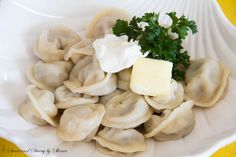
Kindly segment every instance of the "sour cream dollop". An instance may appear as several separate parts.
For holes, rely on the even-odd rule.
[[[93,42],[93,46],[95,50],[95,54],[98,60],[102,70],[109,73],[115,73],[132,66],[138,58],[142,56],[141,49],[142,48],[138,45],[137,41],[129,41],[128,43],[128,36],[124,35],[119,37],[113,34],[106,34],[104,38],[97,39]]]

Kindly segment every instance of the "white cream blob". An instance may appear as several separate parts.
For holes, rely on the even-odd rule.
[[[93,42],[93,46],[95,50],[95,53],[100,65],[102,70],[109,73],[115,73],[132,66],[138,58],[143,56],[141,52],[141,48],[138,44],[137,41],[129,41],[128,43],[128,38],[126,35],[122,36],[119,37],[113,34],[106,34],[105,37],[97,39]]]

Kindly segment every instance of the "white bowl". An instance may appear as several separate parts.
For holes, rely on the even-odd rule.
[[[164,25],[171,21],[163,14],[167,12],[175,11],[180,15],[184,14],[197,22],[199,32],[194,36],[189,36],[184,43],[192,58],[208,57],[220,59],[231,71],[231,75],[229,81],[228,92],[225,98],[217,103],[214,107],[206,109],[194,108],[196,119],[196,125],[191,134],[179,140],[166,142],[157,142],[153,140],[149,140],[148,145],[148,151],[136,155],[138,156],[172,157],[189,156],[209,156],[218,149],[223,146],[236,140],[236,107],[235,103],[236,93],[236,42],[236,29],[226,18],[215,0],[167,0],[163,1],[159,0],[125,0],[127,1],[103,0],[98,1],[92,0],[81,1],[71,0],[42,0],[38,1],[34,0],[29,1],[25,0],[2,0],[0,3],[0,100],[0,136],[16,144],[30,156],[56,156],[71,157],[75,156],[88,157],[105,156],[94,150],[94,143],[70,142],[64,142],[57,138],[55,132],[54,128],[49,126],[41,127],[33,125],[25,121],[18,113],[18,105],[22,103],[26,97],[25,90],[26,85],[29,84],[26,77],[26,72],[28,65],[36,60],[33,54],[32,49],[35,39],[41,29],[49,25],[57,23],[65,24],[83,35],[86,26],[91,18],[97,12],[105,7],[113,6],[123,8],[135,15],[142,15],[143,13],[153,11],[162,13],[161,21]],[[68,151],[66,152],[56,152],[56,148],[60,148],[60,151]],[[45,150],[49,152],[36,152]]]

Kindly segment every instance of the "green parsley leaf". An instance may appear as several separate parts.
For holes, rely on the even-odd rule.
[[[185,77],[185,70],[189,67],[190,63],[190,57],[187,52],[188,51],[183,50],[182,42],[187,36],[190,29],[193,35],[197,32],[197,27],[195,22],[183,16],[179,18],[176,16],[176,12],[171,12],[166,14],[172,19],[172,23],[169,27],[165,27],[159,24],[159,13],[145,13],[145,15],[141,17],[134,16],[131,21],[117,20],[115,25],[113,28],[113,34],[118,36],[127,35],[129,40],[137,40],[141,48],[142,53],[150,52],[147,57],[157,59],[167,60],[168,61],[173,62],[173,66],[172,75],[175,80],[179,81],[183,81]],[[177,38],[175,38],[169,33],[171,32],[177,34]]]
[[[128,32],[128,22],[123,20],[118,19],[116,23],[116,28],[113,29],[113,33],[116,34],[122,35],[126,35],[125,32]]]

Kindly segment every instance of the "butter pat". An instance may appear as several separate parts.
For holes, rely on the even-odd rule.
[[[134,64],[131,76],[130,87],[132,91],[138,94],[152,96],[168,96],[170,93],[170,86],[172,74],[172,71],[173,63],[168,61],[160,60],[145,58],[138,58]]]

